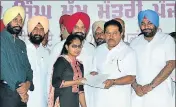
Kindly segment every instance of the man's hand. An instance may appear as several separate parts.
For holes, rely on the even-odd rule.
[[[27,82],[19,84],[19,86],[21,87],[17,88],[17,92],[20,94],[26,94],[28,91],[30,87],[30,82],[28,80]]]
[[[151,91],[152,91],[153,88],[152,88],[151,84],[146,84],[148,85],[144,85],[142,88],[144,94],[146,94]]]
[[[105,89],[108,89],[113,85],[114,81],[115,80],[109,79],[104,82],[105,85]]]
[[[29,96],[26,92],[25,94],[19,94],[21,98],[21,101],[25,103],[29,102],[28,101]]]
[[[133,88],[134,90],[138,96],[142,97],[144,95],[143,90],[143,86],[138,84],[134,87]]]
[[[90,74],[94,76],[94,75],[98,75],[98,72],[92,71],[94,72],[90,72]]]

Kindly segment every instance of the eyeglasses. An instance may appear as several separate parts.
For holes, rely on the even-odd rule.
[[[82,45],[76,45],[74,44],[70,47],[74,48],[78,48],[81,49],[82,47]]]

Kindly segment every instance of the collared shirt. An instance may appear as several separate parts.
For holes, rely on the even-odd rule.
[[[26,46],[24,42],[17,38],[16,38],[8,32],[7,33],[6,29],[1,32],[1,76],[1,80],[3,80],[7,82],[7,83],[10,87],[10,89],[15,90],[18,88],[19,84],[30,80],[31,84],[30,90],[33,90],[34,88],[32,82],[33,76],[33,72],[32,70],[28,59],[26,50]]]
[[[135,76],[136,74],[136,56],[135,51],[128,46],[122,41],[118,44],[118,45],[110,50],[108,48],[107,43],[101,45],[97,48],[95,52],[94,61],[93,60],[95,67],[94,65],[93,71],[95,71],[99,73],[100,74],[107,74],[109,75],[108,79],[115,79],[131,75]],[[115,85],[111,87],[108,89],[97,89],[95,94],[94,96],[96,101],[94,107],[130,107],[131,97],[131,85],[129,84],[125,85]]]

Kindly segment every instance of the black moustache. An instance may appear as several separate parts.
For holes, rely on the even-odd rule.
[[[144,32],[148,30],[152,31],[152,29],[143,29],[145,30],[141,30]]]
[[[28,36],[30,37],[30,41],[34,44],[39,45],[43,40],[45,38],[40,35],[36,34],[32,35],[32,33]]]
[[[7,31],[12,34],[16,34],[18,37],[18,33],[19,35],[22,30],[22,27],[20,26],[16,26],[12,27],[11,24],[8,24],[7,27]]]

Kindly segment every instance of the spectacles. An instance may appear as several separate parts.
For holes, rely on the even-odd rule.
[[[78,48],[81,49],[82,47],[82,45],[76,45],[74,44],[70,47],[74,48]]]

